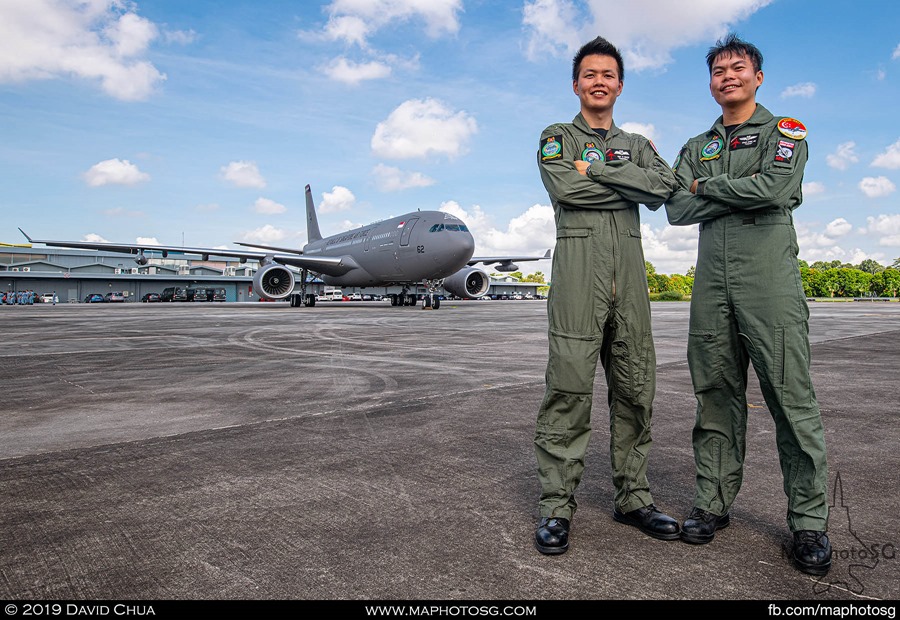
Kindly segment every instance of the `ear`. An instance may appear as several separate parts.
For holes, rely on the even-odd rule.
[[[574,94],[578,95],[578,82],[577,80],[573,80],[572,84],[573,92]]]
[[[619,80],[618,85],[617,97],[621,95],[623,88],[624,82],[621,80]]]
[[[756,79],[757,89],[761,86],[764,80],[764,75],[762,71],[761,70],[756,72]]]

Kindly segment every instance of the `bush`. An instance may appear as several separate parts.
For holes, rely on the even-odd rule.
[[[673,291],[665,291],[659,294],[659,301],[682,301],[684,298],[683,294],[677,291]]]

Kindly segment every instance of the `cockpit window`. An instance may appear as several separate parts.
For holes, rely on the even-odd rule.
[[[466,225],[462,224],[435,224],[430,227],[429,232],[438,232],[446,230],[449,231],[470,232]]]

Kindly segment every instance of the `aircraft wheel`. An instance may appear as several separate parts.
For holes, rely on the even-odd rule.
[[[416,295],[412,294],[409,294],[407,298],[408,300],[407,305],[411,306],[415,306],[417,303]]]
[[[435,310],[439,309],[440,305],[440,299],[436,297],[435,297],[432,304],[432,308]]]
[[[300,298],[301,296],[297,294],[291,294],[290,299],[290,307],[298,307],[300,304]]]
[[[308,307],[314,307],[316,303],[316,296],[313,294],[307,294],[306,299],[304,305]]]
[[[398,305],[397,300],[397,295],[393,294],[389,294],[391,305],[392,306],[396,306]]]
[[[430,296],[426,295],[423,299],[423,309],[426,309],[432,307],[432,304]]]

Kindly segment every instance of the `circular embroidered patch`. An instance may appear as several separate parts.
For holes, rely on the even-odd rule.
[[[797,119],[793,118],[784,118],[778,122],[777,127],[780,133],[785,136],[797,140],[803,140],[807,135],[807,129],[804,124]]]
[[[709,142],[702,148],[700,160],[705,161],[713,160],[719,157],[724,145],[724,140],[717,135],[714,139]]]
[[[582,151],[581,158],[584,161],[592,162],[595,161],[604,161],[605,159],[603,152],[596,148],[587,148]]]
[[[550,158],[556,156],[560,152],[562,147],[560,143],[555,141],[549,141],[542,147],[541,152],[542,156],[546,158]]]

